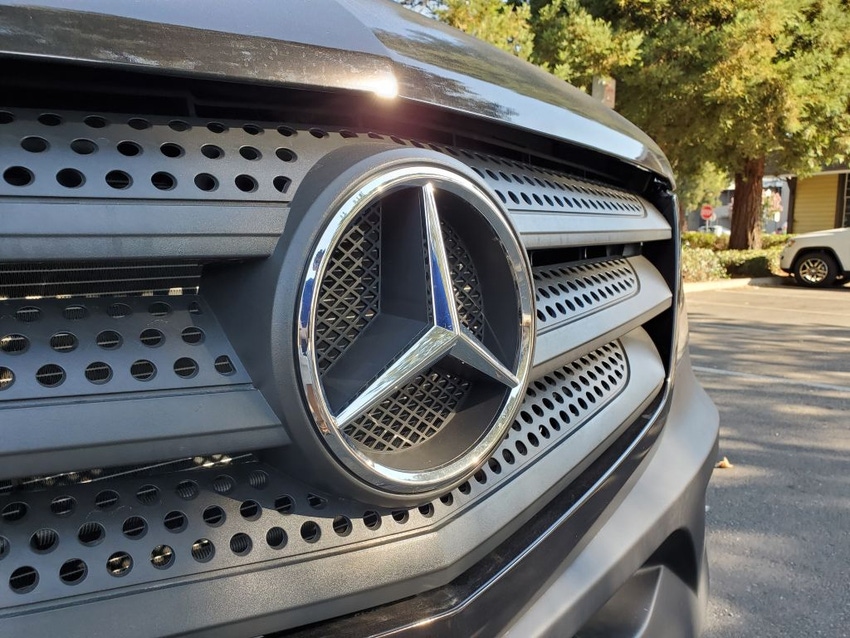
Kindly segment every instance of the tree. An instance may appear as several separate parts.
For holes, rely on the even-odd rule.
[[[441,7],[435,9],[436,16],[451,25],[492,44],[525,60],[529,60],[532,53],[533,37],[529,23],[530,11],[528,5],[510,3],[503,0],[445,0]]]
[[[768,162],[786,172],[805,174],[831,162],[844,160],[850,150],[850,7],[840,0],[586,0],[592,15],[610,22],[615,30],[638,31],[644,34],[640,68],[626,67],[618,79],[618,103],[621,111],[655,137],[675,165],[689,163],[688,157],[711,158],[735,177],[735,194],[730,242],[731,248],[755,248],[760,246],[763,176]]]

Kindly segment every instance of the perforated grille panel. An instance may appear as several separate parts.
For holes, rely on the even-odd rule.
[[[395,510],[369,507],[313,490],[269,466],[258,463],[249,455],[240,460],[221,455],[180,461],[177,472],[169,465],[137,472],[91,472],[64,476],[42,477],[0,487],[0,571],[9,595],[0,597],[0,609],[93,592],[140,587],[150,583],[270,561],[319,560],[329,551],[354,551],[436,528],[497,491],[583,426],[627,388],[629,367],[626,347],[621,342],[613,342],[531,383],[519,414],[504,441],[470,481],[419,507]]]
[[[345,428],[344,432],[366,448],[381,452],[405,449],[425,442],[438,433],[453,415],[470,388],[471,382],[435,367],[413,379],[415,380],[385,400],[377,407],[361,417]]]
[[[442,223],[441,226],[450,267],[450,273],[459,317],[464,326],[468,329],[479,339],[483,338],[484,324],[483,302],[478,274],[466,246],[449,224]]]
[[[609,260],[573,265],[568,264],[533,268],[533,276],[536,287],[536,311],[539,332],[568,319],[572,320],[618,302],[638,292],[638,278],[629,262],[624,259]]]
[[[360,335],[380,311],[380,252],[381,230],[381,203],[377,202],[358,215],[335,248],[321,285],[316,318],[315,339],[318,366],[321,373],[326,372],[331,366]]]

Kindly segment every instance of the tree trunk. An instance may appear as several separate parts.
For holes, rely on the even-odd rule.
[[[733,209],[731,223],[730,249],[761,249],[762,201],[762,182],[764,175],[765,158],[759,158],[745,160],[742,172],[736,172]]]

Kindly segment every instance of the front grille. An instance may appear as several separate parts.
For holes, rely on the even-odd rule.
[[[344,429],[345,434],[353,438],[363,447],[380,452],[396,451],[409,448],[425,442],[440,432],[457,410],[471,387],[471,382],[436,367],[418,376],[410,383]]]
[[[461,322],[474,336],[481,340],[484,333],[484,323],[483,304],[480,280],[469,253],[468,249],[462,240],[449,224],[442,223],[441,226],[450,267],[450,271],[458,314]]]
[[[380,292],[381,206],[380,201],[362,212],[345,233],[334,252],[319,291],[315,343],[318,369],[324,374],[332,365],[358,338],[380,311]]]

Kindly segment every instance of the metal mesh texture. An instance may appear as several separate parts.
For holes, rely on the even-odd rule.
[[[386,399],[379,405],[347,426],[343,431],[365,448],[382,452],[403,450],[425,442],[438,433],[450,419],[471,387],[470,382],[433,366],[426,372],[417,376],[411,383]]]
[[[568,319],[572,320],[618,302],[637,293],[638,289],[638,277],[631,265],[626,259],[613,259],[604,261],[575,265],[559,265],[534,268],[533,275],[536,291],[536,310],[538,331],[554,326]]]
[[[480,340],[483,338],[484,324],[483,302],[479,278],[468,251],[463,242],[450,225],[443,223],[441,226],[450,267],[450,275],[452,280],[457,310],[461,323]]]
[[[326,373],[332,365],[360,335],[380,311],[380,269],[381,203],[377,202],[358,215],[343,236],[334,250],[321,285],[316,319],[315,348],[320,375]]]

